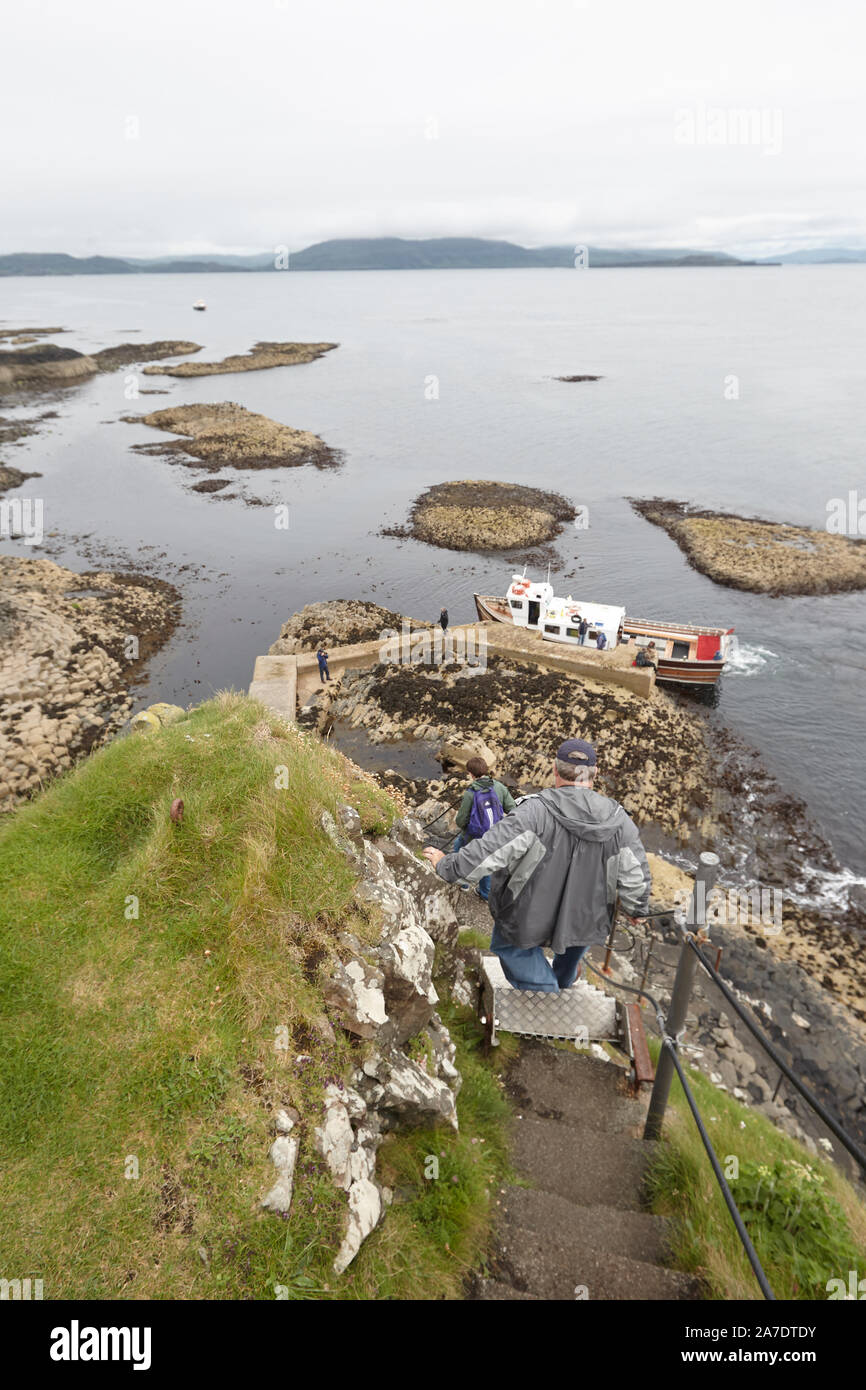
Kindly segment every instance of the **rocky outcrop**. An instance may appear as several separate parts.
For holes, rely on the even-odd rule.
[[[784,595],[828,594],[866,588],[866,539],[809,528],[693,508],[686,503],[667,499],[632,500],[632,506],[642,517],[664,529],[684,552],[693,567],[720,585],[776,597]]]
[[[487,481],[466,480],[433,485],[414,502],[407,527],[386,530],[385,534],[409,535],[433,545],[455,550],[472,551],[504,550],[529,546],[550,540],[561,531],[565,522],[574,519],[576,512],[573,504],[558,494],[518,485]]]
[[[639,823],[653,822],[683,841],[696,832],[704,844],[714,838],[711,761],[705,719],[661,691],[648,701],[622,688],[569,677],[489,655],[485,670],[382,664],[370,670],[344,673],[339,686],[325,688],[316,708],[321,730],[333,719],[367,730],[371,742],[410,739],[433,743],[447,782],[434,795],[453,803],[466,786],[465,759],[477,752],[498,775],[528,790],[551,784],[551,755],[566,736],[589,737],[598,749],[601,790],[617,798]]]
[[[339,599],[309,604],[289,618],[282,626],[279,637],[269,648],[269,655],[288,655],[300,652],[314,651],[323,643],[326,647],[351,645],[380,639],[386,630],[400,632],[404,617],[373,603],[359,600]],[[413,619],[408,620],[412,629],[429,628],[430,624]]]
[[[290,1211],[293,1194],[294,1174],[298,1154],[299,1144],[297,1137],[290,1137],[297,1119],[297,1114],[281,1109],[276,1116],[276,1126],[279,1132],[270,1149],[269,1156],[277,1172],[277,1180],[261,1203],[264,1208],[286,1215]]]
[[[36,473],[26,473],[14,468],[0,465],[0,497],[5,491],[19,487],[25,481],[30,477],[41,476]]]
[[[153,343],[124,343],[87,354],[46,342],[0,352],[0,391],[18,389],[47,389],[77,382],[101,372],[112,371],[124,365],[165,357],[201,351],[200,345],[182,340],[178,341],[161,340]]]
[[[19,388],[40,389],[73,383],[97,374],[98,368],[93,357],[68,348],[62,348],[52,344],[38,344],[0,352],[0,391]]]
[[[211,404],[188,404],[159,410],[140,416],[123,416],[127,423],[140,423],[185,437],[166,443],[136,446],[138,452],[174,457],[190,466],[216,471],[227,465],[246,470],[275,467],[296,467],[309,463],[320,468],[337,466],[341,460],[339,454],[332,450],[317,436],[309,432],[292,428],[230,402]]]
[[[126,721],[132,703],[127,682],[173,630],[178,618],[179,600],[171,586],[142,576],[127,576],[110,573],[78,574],[49,562],[0,555],[0,813],[39,789],[52,775],[69,768],[77,757],[110,738]]]
[[[243,372],[312,362],[339,345],[333,343],[257,342],[249,353],[230,356],[218,362],[199,362],[178,364],[167,368],[149,367],[144,369],[147,374],[163,374],[178,377],[194,377]]]
[[[322,988],[334,1024],[370,1044],[349,1085],[333,1082],[326,1087],[322,1117],[314,1132],[314,1146],[347,1201],[345,1234],[334,1264],[335,1273],[343,1273],[386,1210],[392,1194],[376,1180],[376,1153],[386,1132],[400,1127],[441,1125],[458,1128],[456,1098],[462,1081],[455,1064],[456,1049],[436,1009],[439,997],[433,983],[434,967],[454,986],[467,984],[453,951],[459,932],[453,901],[458,890],[443,883],[428,864],[415,856],[423,835],[421,825],[410,819],[398,821],[388,836],[371,843],[362,836],[358,814],[351,806],[340,806],[336,818],[324,812],[321,826],[357,871],[356,898],[377,907],[381,917],[381,936],[375,944],[363,944],[349,932],[339,938],[341,960]],[[284,1142],[287,1130],[275,1140],[269,1153],[279,1176],[262,1205],[285,1215],[291,1202],[291,1179],[297,1151]]]

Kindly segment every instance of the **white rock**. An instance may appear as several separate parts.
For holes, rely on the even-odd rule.
[[[350,1159],[355,1139],[347,1109],[337,1093],[337,1099],[329,1093],[338,1091],[336,1087],[329,1086],[326,1093],[325,1116],[323,1124],[314,1130],[314,1143],[317,1150],[323,1157],[337,1185],[345,1190],[349,1190],[352,1180]]]
[[[290,1210],[293,1192],[293,1176],[298,1152],[299,1140],[280,1135],[272,1144],[269,1155],[278,1173],[278,1180],[262,1201],[261,1205],[270,1210],[286,1213]]]
[[[364,1239],[370,1234],[377,1224],[382,1214],[382,1203],[379,1191],[369,1179],[362,1179],[352,1184],[349,1194],[349,1219],[346,1233],[333,1266],[335,1273],[342,1274],[355,1257]]]

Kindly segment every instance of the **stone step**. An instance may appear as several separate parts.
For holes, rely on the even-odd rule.
[[[573,1051],[528,1039],[522,1043],[519,1057],[510,1070],[509,1077],[531,1094],[552,1098],[555,1088],[560,1088],[563,1094],[562,1099],[545,1101],[556,1108],[565,1110],[565,1097],[575,1097],[582,1103],[604,1107],[614,1098],[627,1096],[625,1068]]]
[[[493,1279],[478,1279],[469,1294],[469,1301],[514,1301],[518,1300],[527,1301],[533,1300],[538,1302],[536,1294],[520,1290],[506,1283]]]
[[[667,1251],[669,1224],[664,1218],[645,1211],[627,1210],[599,1205],[579,1206],[554,1193],[512,1186],[507,1188],[501,1198],[502,1208],[500,1239],[507,1244],[516,1230],[530,1231],[543,1238],[568,1245],[577,1252],[609,1253],[652,1264],[663,1264]]]
[[[518,1112],[541,1118],[562,1120],[569,1125],[617,1133],[628,1131],[640,1136],[646,1112],[643,1102],[627,1095],[623,1088],[625,1072],[614,1064],[575,1055],[566,1059],[568,1066],[558,1068],[558,1073],[533,1059],[520,1059],[508,1075],[508,1094]]]
[[[653,1151],[652,1145],[626,1134],[605,1131],[527,1115],[513,1120],[511,1128],[513,1162],[518,1173],[529,1178],[533,1186],[558,1195],[581,1206],[606,1205],[628,1210],[639,1209],[639,1195],[645,1169]]]
[[[619,1254],[591,1249],[580,1250],[532,1231],[513,1229],[509,1234],[504,1230],[491,1264],[494,1281],[531,1294],[540,1299],[563,1301],[587,1298],[591,1301],[678,1300],[697,1299],[700,1295],[697,1280],[672,1270]]]

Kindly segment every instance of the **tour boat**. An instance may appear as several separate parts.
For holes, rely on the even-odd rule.
[[[192,306],[194,310],[200,311],[204,311],[207,307],[206,303],[202,300],[198,300]]]
[[[473,595],[480,621],[494,621],[538,631],[544,640],[580,646],[579,621],[584,617],[589,625],[583,641],[588,651],[598,650],[598,634],[604,634],[604,647],[609,651],[626,645],[636,652],[654,642],[654,651],[649,654],[657,666],[656,680],[675,683],[714,685],[721,674],[731,651],[733,628],[711,627],[627,617],[624,608],[587,601],[556,597],[549,581],[535,583],[515,574],[506,596]]]

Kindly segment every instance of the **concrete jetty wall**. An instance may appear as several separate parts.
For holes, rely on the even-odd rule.
[[[483,640],[488,654],[537,664],[539,668],[623,687],[644,698],[651,698],[655,682],[653,669],[631,667],[631,651],[627,648],[607,652],[546,642],[537,633],[510,628],[503,624],[479,624],[449,629],[450,634],[460,633],[473,639],[476,654]],[[289,721],[294,721],[298,706],[306,704],[321,685],[316,654],[304,652],[285,656],[262,655],[257,658],[249,693]],[[384,639],[328,649],[331,678],[337,680],[347,669],[368,669],[380,663]]]

